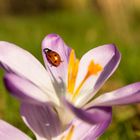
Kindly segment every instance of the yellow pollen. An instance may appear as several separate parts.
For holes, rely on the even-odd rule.
[[[73,124],[69,131],[67,135],[64,137],[62,137],[62,140],[71,140],[73,135],[74,130],[74,126]]]
[[[74,92],[75,84],[76,80],[78,71],[79,64],[79,60],[75,58],[75,54],[73,49],[70,54],[69,62],[68,67],[68,86],[67,88],[69,93],[72,94],[72,101],[76,101],[75,100],[78,95],[81,88],[85,82],[89,77],[93,75],[97,75],[98,73],[98,72],[102,71],[103,67],[102,69],[101,65],[97,64],[95,64],[93,60],[91,60],[88,66],[88,69],[86,74],[84,78],[79,85],[75,91]]]

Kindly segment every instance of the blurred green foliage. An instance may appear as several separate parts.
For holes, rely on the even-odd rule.
[[[113,28],[109,26],[102,14],[95,11],[78,12],[58,11],[55,12],[50,12],[39,15],[29,16],[9,16],[9,15],[1,17],[0,26],[0,40],[12,42],[27,50],[33,54],[43,63],[41,52],[41,42],[45,35],[51,33],[56,33],[60,35],[70,47],[74,48],[79,58],[85,53],[89,50],[97,46],[110,43],[115,43],[122,54],[122,59],[121,63],[119,67],[113,76],[112,76],[101,90],[101,92],[110,91],[128,84],[133,82],[140,81],[140,67],[139,63],[140,59],[140,40],[137,38],[140,33],[137,13],[133,24],[129,25],[131,35],[127,34],[126,38],[124,38],[115,33]],[[113,115],[113,119],[112,123],[109,128],[106,132],[99,140],[136,140],[140,139],[140,105],[134,105],[133,106],[119,107],[114,107]],[[4,74],[2,70],[0,72],[1,79],[0,82],[0,92],[1,90],[0,99],[1,104],[0,109],[0,117],[5,120],[9,122],[19,128],[26,133],[33,136],[29,129],[25,126],[20,117],[19,109],[19,105],[18,101],[14,98],[10,96],[4,87],[2,78]],[[131,42],[128,38],[133,37]],[[120,33],[124,31],[120,31]]]

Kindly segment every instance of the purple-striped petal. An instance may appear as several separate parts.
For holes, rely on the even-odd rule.
[[[78,108],[74,106],[70,103],[68,101],[64,100],[64,104],[68,107],[68,110],[69,108],[71,112],[72,110],[72,114],[73,112],[75,116],[84,121],[91,124],[99,123],[104,121],[108,118],[110,117],[109,111],[110,113],[111,111],[111,107],[103,107],[99,109],[97,108],[99,107],[92,107],[92,109],[90,108],[85,110],[80,108]]]
[[[0,140],[13,140],[11,139],[18,140],[31,140],[31,138],[30,138],[22,132],[13,126],[2,120],[0,120]]]
[[[44,90],[45,90],[51,91],[51,94],[54,94],[54,96],[57,96],[53,93],[55,93],[55,91],[52,84],[50,77],[48,73],[41,63],[31,54],[25,50],[11,43],[6,42],[2,41],[0,41],[0,66],[5,69],[5,70],[9,72],[16,73],[16,74],[26,78],[27,79],[31,81],[38,86]]]
[[[79,140],[77,139],[84,140],[94,140],[103,134],[106,130],[111,122],[111,115],[110,113],[110,118],[106,120],[101,123],[100,123],[93,125],[88,124],[81,121],[78,121],[74,124],[76,124],[75,132],[74,133],[73,140]]]
[[[64,132],[63,136],[65,136],[65,138],[68,134],[72,126],[73,126],[72,139],[73,140],[95,140],[104,133],[107,128],[111,122],[112,118],[112,110],[109,108],[111,107],[107,108],[110,110],[108,113],[109,114],[107,118],[103,121],[99,123],[94,124],[90,124],[82,121],[78,119],[74,119],[69,128],[69,129]],[[94,106],[93,108],[91,108],[88,110],[92,112],[92,109],[94,109]],[[102,111],[102,107],[98,107],[99,111],[101,109]],[[95,117],[99,117],[97,114],[96,116],[92,116]]]
[[[20,77],[16,75],[11,73],[7,73],[4,78],[4,82],[6,87],[12,94],[13,95],[22,101],[36,104],[41,103],[47,102],[51,101],[54,102],[50,96],[49,98],[49,94],[47,94],[40,89],[40,88],[35,85],[30,81],[22,77]]]
[[[97,92],[99,89],[104,83],[113,73],[116,69],[117,68],[120,61],[120,54],[116,47],[112,44],[107,44],[109,45],[104,45],[93,49],[88,52],[81,58],[79,66],[79,69],[77,77],[75,89],[76,89],[81,82],[84,78],[87,72],[88,67],[91,61],[92,60],[93,60],[95,64],[99,64],[103,69],[102,71],[95,75],[90,77],[85,83],[81,89],[80,93],[75,103],[77,106],[81,106],[88,102]]]
[[[69,57],[71,49],[71,48],[68,47],[64,42],[60,36],[56,34],[50,34],[46,36],[42,42],[42,51],[45,64],[48,71],[50,71],[50,73],[57,82],[60,83],[64,82],[65,84],[67,77],[66,77],[67,75],[67,70]],[[48,60],[46,56],[44,51],[45,49],[49,49],[56,52],[57,53],[58,53],[61,58],[61,62],[62,61],[59,66],[56,67],[51,64]]]
[[[74,135],[72,140],[79,140],[77,139],[84,140],[96,140],[96,138],[97,138],[103,134],[108,127],[111,122],[112,118],[111,112],[110,114],[110,119],[109,117],[106,121],[105,119],[102,123],[95,124],[93,125],[85,123],[81,121],[77,121],[77,122],[73,124],[76,124]]]
[[[43,106],[27,104],[23,103],[21,107],[21,114],[24,121],[29,128],[33,131],[37,138],[51,139],[51,138],[56,136],[60,134],[61,130],[61,124],[58,115],[56,111],[51,105],[47,104],[41,105]]]
[[[95,99],[90,103],[87,106],[87,107],[95,105],[100,106],[106,106],[121,105],[136,103],[139,103],[140,101],[140,82],[136,82],[138,83],[134,83],[119,89],[108,93],[106,93],[100,96]]]

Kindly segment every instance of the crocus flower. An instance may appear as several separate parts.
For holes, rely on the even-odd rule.
[[[35,57],[28,52],[11,43],[5,42],[0,42],[0,58],[1,66],[6,72],[4,78],[5,85],[10,92],[21,101],[21,114],[24,121],[27,125],[34,133],[38,140],[54,139],[61,140],[93,140],[99,137],[105,130],[111,122],[112,110],[112,105],[120,105],[140,102],[140,83],[135,83],[109,93],[106,93],[94,99],[93,98],[105,81],[111,76],[118,66],[120,59],[120,54],[115,45],[111,44],[100,46],[89,51],[79,61],[76,57],[74,50],[68,47],[58,35],[54,34],[50,34],[43,39],[42,46],[42,52],[46,68],[46,70]],[[13,129],[9,124],[8,126]]]

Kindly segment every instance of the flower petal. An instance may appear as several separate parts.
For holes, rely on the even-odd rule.
[[[75,105],[80,106],[84,105],[86,103],[96,94],[99,89],[104,83],[113,73],[116,69],[117,68],[120,61],[120,54],[116,47],[112,44],[107,44],[109,45],[104,45],[93,49],[91,50],[82,57],[80,61],[78,74],[77,77],[75,90],[77,88],[80,83],[84,78],[87,72],[88,67],[91,61],[93,60],[95,64],[99,64],[103,69],[104,70],[98,73],[99,74],[94,75],[87,79],[80,92],[75,103]]]
[[[59,135],[59,134],[61,131],[61,124],[59,118],[55,109],[49,104],[45,104],[41,106],[37,105],[27,104],[23,103],[21,107],[21,114],[24,121],[29,128],[33,131],[37,138],[42,138],[50,139],[55,136]]]
[[[107,112],[111,112],[111,107],[103,107],[99,109],[97,108],[99,107],[93,107],[91,110],[91,108],[84,110],[80,108],[75,107],[70,103],[68,101],[64,100],[65,105],[72,111],[72,114],[73,112],[76,116],[77,117],[82,120],[88,123],[93,124],[102,122],[111,115]]]
[[[0,140],[12,140],[10,139],[19,140],[31,140],[31,138],[30,138],[22,132],[13,126],[2,120],[0,120]]]
[[[106,93],[98,97],[90,103],[86,105],[88,106],[86,107],[92,106],[90,105],[104,106],[122,105],[136,103],[140,102],[140,82],[136,82],[138,83],[134,83],[119,89],[108,93]]]
[[[0,41],[0,63],[1,67],[5,69],[5,70],[9,72],[16,73],[16,74],[21,76],[24,77],[32,82],[44,90],[50,91],[51,94],[53,94],[53,96],[57,96],[55,95],[55,91],[54,89],[49,75],[48,74],[48,73],[40,62],[31,54],[25,50],[11,43],[6,42],[2,41]]]
[[[76,120],[78,121],[77,122],[73,124],[77,124],[76,125],[74,136],[72,140],[78,140],[76,139],[85,140],[94,140],[98,137],[102,135],[107,128],[111,122],[112,118],[112,114],[110,112],[110,118],[106,118],[108,119],[103,121],[104,122],[98,123],[93,125],[85,123],[81,121]]]
[[[82,121],[78,119],[74,119],[69,127],[69,129],[64,132],[61,137],[66,137],[68,134],[72,126],[73,126],[73,131],[71,135],[72,135],[72,140],[96,140],[96,138],[97,138],[104,133],[104,132],[107,128],[111,122],[112,118],[112,111],[109,106],[109,110],[111,110],[107,113],[109,114],[107,118],[102,122],[94,124],[90,124]],[[92,112],[92,109],[94,110],[96,108],[93,108],[95,107],[91,108],[88,110]],[[99,111],[101,109],[102,111],[102,107],[98,107]],[[95,117],[100,117],[98,116],[92,116]]]
[[[46,36],[42,42],[42,51],[44,60],[47,70],[49,70],[51,74],[57,81],[59,84],[59,82],[62,83],[62,82],[66,83],[67,75],[67,70],[69,57],[71,49],[71,48],[68,47],[64,42],[60,36],[56,34],[50,34]],[[61,62],[59,66],[56,67],[51,64],[48,60],[44,52],[44,49],[49,49],[53,51],[54,51],[59,54],[60,57],[62,62]]]
[[[76,139],[85,140],[94,140],[98,137],[102,135],[107,128],[111,122],[111,113],[110,115],[110,119],[105,120],[104,122],[92,125],[85,123],[81,122],[83,121],[75,122],[77,123],[76,126],[74,135],[72,140],[78,140]]]
[[[45,94],[41,89],[28,80],[24,78],[23,78],[11,73],[7,73],[4,78],[4,82],[6,87],[12,94],[13,95],[20,99],[22,101],[36,104],[44,102],[48,102],[50,101],[54,102],[50,96],[49,98],[49,94]]]

